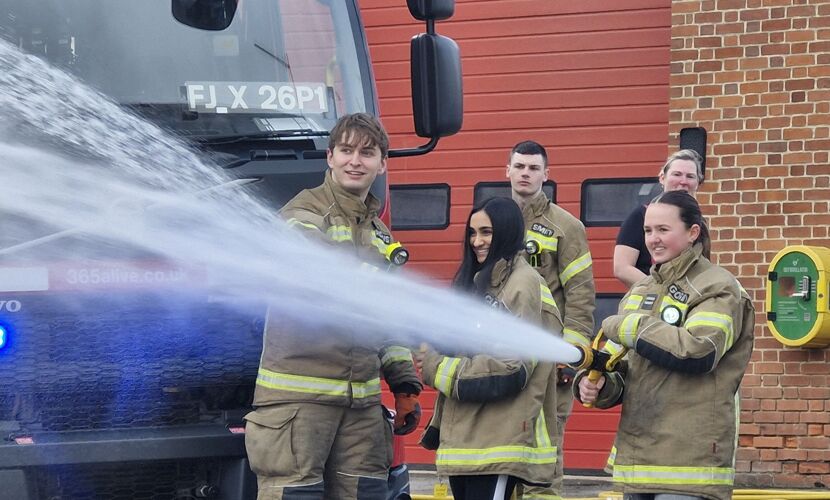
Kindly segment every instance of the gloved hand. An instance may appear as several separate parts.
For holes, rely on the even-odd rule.
[[[557,385],[561,386],[570,384],[576,374],[576,370],[568,365],[560,364],[557,367]]]
[[[400,393],[395,393],[395,408],[396,412],[393,426],[395,434],[400,435],[408,434],[414,431],[417,427],[419,423],[421,415],[421,408],[419,402],[418,395],[414,394]]]

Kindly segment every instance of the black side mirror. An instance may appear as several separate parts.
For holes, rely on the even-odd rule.
[[[415,19],[423,21],[432,20],[442,20],[450,18],[454,13],[454,0],[407,0],[407,4],[411,14]]]
[[[236,12],[238,0],[172,0],[172,12],[175,19],[185,25],[202,30],[219,31],[226,29],[231,23]]]
[[[431,139],[427,144],[411,149],[389,150],[389,157],[413,156],[427,153],[435,148],[440,138],[457,133],[461,129],[463,118],[463,96],[460,51],[458,45],[450,38],[435,33],[435,22],[453,16],[455,0],[406,0],[412,17],[426,22],[426,32],[415,36],[411,41],[411,75],[413,116],[416,135]]]
[[[411,74],[413,113],[416,134],[421,137],[432,138],[445,137],[456,133],[461,129],[463,117],[463,97],[460,52],[457,44],[450,38],[435,34],[422,33],[411,39]]]

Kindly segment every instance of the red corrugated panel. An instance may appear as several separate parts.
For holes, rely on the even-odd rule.
[[[458,266],[464,222],[473,200],[473,186],[480,181],[504,181],[508,150],[519,140],[534,139],[548,147],[552,177],[557,183],[557,203],[579,217],[581,183],[590,178],[654,176],[667,153],[671,0],[637,0],[566,2],[543,0],[457,0],[455,17],[437,24],[438,32],[455,38],[462,50],[464,81],[464,128],[458,135],[441,140],[436,151],[426,156],[390,160],[390,179],[393,184],[448,182],[452,187],[451,225],[443,231],[404,231],[396,234],[412,251],[412,268],[447,282]],[[410,17],[404,0],[360,0],[376,77],[383,120],[392,137],[394,147],[409,147],[426,142],[412,133],[409,73],[409,39],[424,28]],[[566,429],[566,468],[602,469],[620,414],[577,408]],[[599,292],[621,292],[624,288],[612,277],[612,257],[616,228],[588,228]],[[432,461],[433,455],[416,447],[417,436],[409,436],[408,460],[415,463]],[[435,394],[424,395],[425,409],[431,410]]]

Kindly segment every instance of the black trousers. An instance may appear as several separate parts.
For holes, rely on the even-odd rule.
[[[449,483],[455,500],[510,500],[519,479],[513,476],[501,475],[477,475],[475,476],[449,476]]]

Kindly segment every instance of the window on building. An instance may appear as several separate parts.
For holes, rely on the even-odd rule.
[[[390,192],[392,230],[443,229],[448,227],[450,215],[450,186],[446,184],[411,184],[409,185],[390,185]]]
[[[500,182],[481,182],[475,185],[474,190],[474,206],[494,197],[511,197],[511,188],[509,180]],[[546,181],[543,185],[542,189],[546,196],[554,202],[556,202],[556,186],[554,181]]]
[[[585,226],[619,226],[631,212],[639,205],[647,204],[654,197],[662,191],[660,185],[654,177],[649,178],[607,179],[591,179],[583,182],[581,196],[581,219]]]

